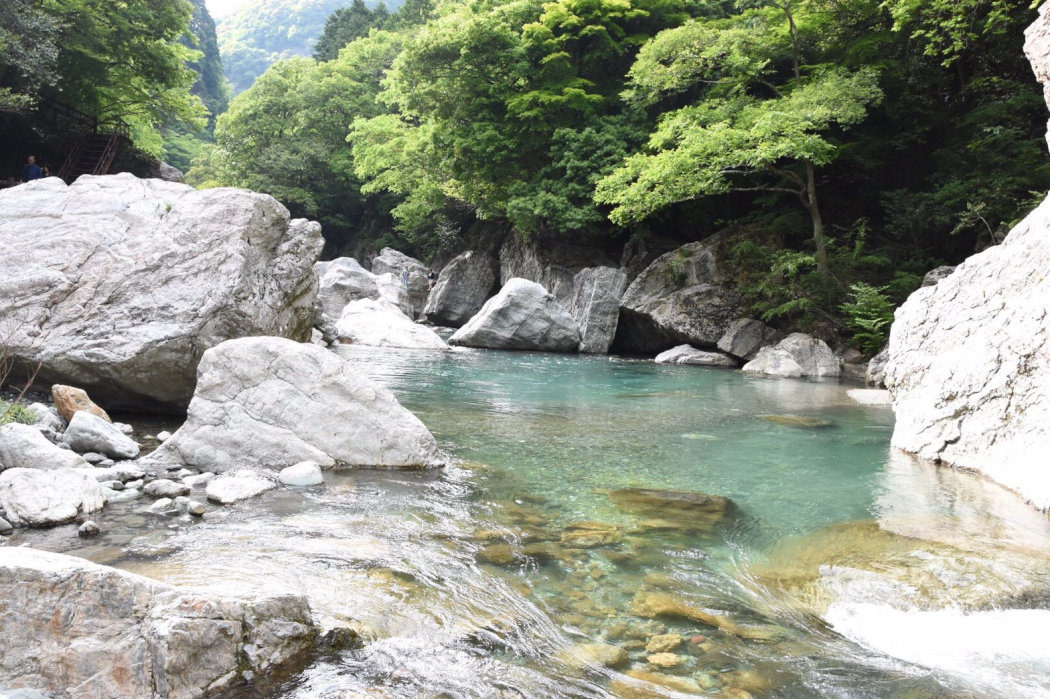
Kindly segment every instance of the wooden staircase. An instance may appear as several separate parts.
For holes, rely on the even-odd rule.
[[[90,133],[84,135],[71,150],[58,173],[59,177],[68,182],[72,181],[84,174],[95,175],[103,175],[108,173],[119,151],[122,142],[125,137],[119,133]]]

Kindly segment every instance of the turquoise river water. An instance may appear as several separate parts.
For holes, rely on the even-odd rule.
[[[748,378],[738,372],[607,358],[468,351],[442,353],[341,349],[341,354],[398,396],[428,426],[455,461],[447,468],[429,472],[357,471],[328,474],[322,488],[272,491],[257,500],[210,512],[203,522],[172,520],[159,526],[133,502],[107,509],[109,534],[88,546],[56,530],[28,533],[19,542],[65,550],[172,582],[236,591],[291,590],[306,593],[323,624],[351,624],[366,640],[365,647],[325,658],[264,693],[292,697],[409,696],[828,696],[851,697],[1050,696],[1050,652],[1044,639],[1050,616],[1050,536],[1045,518],[990,484],[890,454],[893,415],[888,408],[858,406],[838,383]],[[638,488],[723,496],[733,503],[711,522],[685,506],[641,507],[622,496]]]

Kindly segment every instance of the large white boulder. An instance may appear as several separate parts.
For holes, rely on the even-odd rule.
[[[46,438],[37,426],[11,423],[0,427],[0,470],[15,468],[53,469],[58,468],[87,468],[91,466],[85,460],[71,450],[58,447]]]
[[[455,257],[443,268],[428,298],[424,313],[428,321],[446,327],[459,328],[478,312],[492,293],[498,278],[498,262],[494,257],[481,251],[469,250]]]
[[[980,472],[1013,489],[1042,509],[1050,509],[1050,413],[1050,274],[1050,200],[1046,201],[1011,232],[1004,243],[969,258],[938,284],[917,290],[897,312],[891,331],[885,381],[894,398],[896,419],[892,445],[921,457]]]
[[[1040,509],[1050,509],[1050,413],[1050,229],[1050,198],[1013,229],[1003,243],[970,257],[935,285],[919,289],[897,310],[890,336],[884,382],[893,396],[896,419],[892,445],[921,457],[983,474],[1015,491]],[[1027,30],[1025,50],[1050,102],[1050,4],[1043,3],[1038,20]]]
[[[124,174],[98,177],[83,176],[70,186],[53,177],[0,191],[0,326],[11,329],[3,339],[17,366],[42,364],[38,383],[68,383],[85,388],[110,407],[185,407],[192,393],[196,366],[204,350],[232,337],[266,334],[308,341],[311,332],[316,284],[311,268],[322,246],[319,223],[290,219],[288,210],[270,196],[234,189],[195,190],[191,186]]]
[[[561,304],[539,284],[520,278],[515,278],[508,281],[499,293],[487,301],[479,312],[450,338],[449,344],[472,347],[513,350],[532,350],[558,352],[575,352],[579,346],[580,336],[578,324]]]
[[[414,415],[401,406],[390,391],[373,383],[333,353],[319,347],[278,338],[259,337],[228,341],[206,352],[200,364],[197,387],[183,426],[147,459],[153,461],[182,463],[204,471],[219,473],[249,466],[279,470],[308,459],[324,466],[374,466],[420,468],[442,464],[442,458],[433,435]]]
[[[62,438],[77,453],[99,453],[118,460],[127,460],[137,458],[140,452],[139,445],[109,422],[84,410],[80,410],[73,414]]]
[[[422,314],[430,292],[430,287],[426,266],[418,260],[391,248],[384,248],[377,257],[372,260],[371,268],[374,275],[392,274],[402,285],[407,291],[410,303],[410,309],[405,313],[414,319]],[[407,271],[407,285],[403,280]]]
[[[3,621],[5,648],[0,657],[0,687],[10,691],[21,689],[51,692],[48,696],[172,698],[203,697],[232,688],[255,676],[261,677],[286,669],[295,670],[316,644],[317,635],[306,598],[294,595],[239,599],[180,589],[160,582],[71,556],[23,547],[0,547],[0,617]]]
[[[449,349],[447,343],[431,329],[415,323],[398,308],[383,300],[361,299],[350,303],[345,307],[335,327],[337,337],[341,343],[367,346],[441,350]]]
[[[73,521],[78,515],[98,511],[106,505],[105,494],[94,474],[94,469],[66,468],[47,470],[28,468],[9,468],[0,473],[0,505],[6,513],[5,518],[14,525],[34,527],[47,526]]]
[[[607,267],[593,267],[582,270],[575,275],[573,285],[573,294],[569,307],[570,313],[580,326],[581,341],[579,351],[583,353],[606,354],[609,350],[615,337],[619,319],[621,301],[627,287],[627,276],[618,269]]]
[[[317,262],[314,267],[318,282],[317,306],[320,313],[333,320],[338,319],[344,307],[353,300],[378,298],[379,292],[376,276],[364,268],[354,258],[342,257],[329,261]]]
[[[841,373],[841,362],[824,341],[802,333],[793,333],[773,347],[763,347],[752,361],[746,364],[741,370],[745,373],[787,378],[821,377],[838,377]]]
[[[205,489],[208,500],[221,504],[230,504],[255,497],[276,487],[274,482],[251,470],[240,470],[221,475],[210,480],[207,484]]]

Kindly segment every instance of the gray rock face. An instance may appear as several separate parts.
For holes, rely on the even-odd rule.
[[[497,295],[487,301],[479,312],[450,338],[449,344],[481,348],[513,350],[530,350],[560,352],[575,352],[579,345],[580,335],[577,323],[563,306],[539,284],[523,279],[510,279]]]
[[[60,468],[90,468],[88,462],[70,450],[61,448],[52,443],[34,426],[12,423],[0,427],[0,470],[15,468],[51,469]]]
[[[146,484],[143,488],[143,493],[150,497],[161,498],[175,498],[189,493],[191,489],[189,485],[167,479],[157,479]]]
[[[317,306],[319,311],[333,320],[338,319],[346,305],[352,301],[360,299],[374,299],[380,295],[375,275],[365,269],[353,258],[342,257],[331,261],[317,262],[314,267],[318,282]]]
[[[38,383],[68,383],[82,387],[111,407],[185,407],[192,393],[196,366],[204,350],[232,337],[267,334],[308,341],[313,321],[316,284],[311,268],[322,246],[319,224],[302,220],[290,221],[288,211],[271,197],[236,189],[197,190],[185,185],[124,174],[98,177],[84,176],[68,187],[55,177],[0,191],[0,325],[15,329],[5,340],[19,366],[43,363]]]
[[[979,472],[1013,490],[1040,509],[1050,509],[1050,472],[1046,458],[1050,445],[1050,421],[1046,418],[1050,397],[1050,274],[1050,201],[1046,200],[1010,232],[1004,242],[967,259],[937,285],[919,289],[897,310],[890,336],[885,382],[893,397],[896,420],[892,445],[920,457]],[[1042,4],[1039,18],[1027,31],[1025,49],[1050,105],[1050,4]]]
[[[802,333],[793,333],[773,347],[763,347],[754,359],[743,367],[742,371],[746,373],[788,378],[820,377],[838,377],[841,372],[841,362],[823,341]]]
[[[885,374],[886,366],[889,361],[889,356],[888,347],[873,357],[869,362],[866,371],[865,380],[868,385],[877,388],[885,388]]]
[[[616,348],[628,352],[655,353],[683,343],[709,348],[714,348],[733,322],[742,316],[745,309],[741,298],[735,290],[735,283],[721,262],[722,248],[731,239],[728,234],[719,234],[704,241],[689,244],[659,257],[636,278],[627,289],[622,302],[620,320],[615,343]]]
[[[411,312],[407,313],[413,319],[417,318],[422,314],[430,292],[429,283],[426,272],[426,267],[422,262],[391,248],[384,248],[377,257],[372,260],[372,274],[379,275],[390,273],[400,282],[403,276],[404,271],[408,270],[408,282],[406,286],[411,305]]]
[[[75,451],[79,453],[97,452],[118,460],[125,460],[137,458],[140,452],[139,445],[118,430],[112,423],[85,411],[77,411],[72,417],[62,439]]]
[[[14,525],[34,527],[55,525],[71,521],[81,514],[94,512],[102,508],[106,503],[104,492],[90,469],[66,468],[47,470],[23,468],[11,468],[0,473],[0,506],[4,510],[6,519]]]
[[[955,268],[954,266],[941,266],[927,272],[924,276],[922,286],[925,287],[934,285],[954,272]]]
[[[583,353],[592,353],[603,354],[608,353],[616,334],[620,311],[620,305],[627,286],[627,276],[619,270],[609,267],[595,267],[582,270],[574,276],[572,299],[569,306],[570,313],[580,326],[581,341],[579,351]]]
[[[566,240],[564,236],[541,237],[535,235],[527,238],[518,233],[511,233],[504,241],[499,251],[500,273],[500,284],[505,285],[513,278],[523,278],[534,282],[545,288],[567,308],[573,296],[575,275],[586,267],[599,266],[616,267],[616,261],[605,257],[602,251]]]
[[[417,468],[439,465],[443,462],[434,437],[414,415],[402,407],[390,391],[374,384],[333,353],[313,345],[266,337],[228,341],[206,352],[200,364],[197,387],[183,426],[148,458],[163,464],[181,463],[204,471],[219,473],[247,466],[279,470],[308,459],[325,466],[379,466]]]
[[[1050,509],[1050,471],[1045,462],[1050,447],[1050,424],[1046,412],[1050,399],[1050,275],[1044,274],[1050,263],[1050,200],[1046,201],[1011,232],[1003,243],[971,257],[938,284],[917,290],[897,312],[891,332],[884,382],[893,395],[896,421],[892,445],[921,457],[980,472],[1014,490],[1042,509]]]
[[[284,668],[293,669],[315,645],[317,636],[306,599],[292,595],[245,599],[226,598],[177,588],[123,571],[90,563],[80,558],[22,547],[0,547],[0,589],[7,642],[0,660],[0,686],[10,690],[25,688],[48,690],[56,696],[101,697],[183,698],[209,696],[243,682],[247,673],[262,676]]]
[[[748,318],[742,318],[733,322],[718,341],[717,346],[719,350],[745,361],[749,361],[754,358],[762,347],[768,346],[776,343],[783,336],[780,332],[760,321]]]
[[[181,183],[184,182],[184,173],[176,167],[166,162],[160,162],[157,167],[157,177],[162,180],[169,182]]]
[[[687,345],[682,345],[666,351],[656,356],[654,362],[664,364],[691,365],[736,368],[738,364],[737,360],[730,356],[719,352],[702,351]]]
[[[494,291],[498,276],[498,263],[492,256],[480,251],[467,251],[455,257],[443,268],[433,289],[430,293],[424,313],[429,322],[448,327],[459,328],[478,312]]]
[[[447,350],[449,346],[431,329],[415,323],[398,308],[383,300],[360,299],[347,304],[335,327],[339,343],[380,347],[392,347],[414,349]]]

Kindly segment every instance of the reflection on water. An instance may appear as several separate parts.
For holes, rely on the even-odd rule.
[[[964,627],[995,640],[1010,632],[1013,616],[989,618],[997,604],[1042,606],[1049,585],[1047,520],[989,484],[888,455],[892,416],[886,409],[855,405],[838,384],[749,378],[727,371],[597,358],[463,351],[431,353],[346,349],[343,356],[395,391],[461,463],[437,473],[359,471],[327,475],[323,488],[273,491],[251,502],[209,513],[204,522],[147,520],[140,502],[116,504],[102,515],[110,533],[88,546],[67,528],[20,534],[13,540],[60,550],[79,547],[81,555],[172,582],[237,591],[272,589],[306,592],[322,624],[352,624],[369,643],[318,663],[278,693],[294,697],[338,696],[350,691],[399,696],[667,696],[681,693],[729,696],[929,696],[1047,690],[1044,661],[1020,643],[1002,643],[996,672],[964,671],[948,652],[917,653],[917,638],[934,645]],[[997,582],[970,594],[974,614],[936,609],[978,571],[995,569]],[[706,493],[732,499],[729,508],[661,493],[656,507],[622,491],[637,488]],[[978,668],[986,647],[948,643]],[[1015,627],[1019,634],[1033,627],[1030,615]]]

